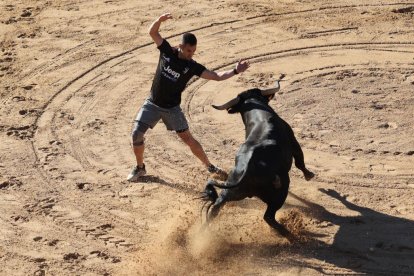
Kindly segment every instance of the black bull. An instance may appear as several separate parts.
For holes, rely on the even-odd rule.
[[[228,201],[237,201],[249,197],[258,197],[268,205],[264,215],[264,220],[281,234],[288,234],[287,230],[275,219],[276,211],[280,209],[286,200],[290,181],[289,174],[292,164],[292,159],[295,158],[295,166],[302,171],[307,181],[315,175],[306,168],[302,150],[289,124],[278,116],[268,103],[278,88],[266,90],[253,89],[240,93],[238,97],[223,105],[213,107],[220,110],[226,110],[230,113],[240,113],[246,130],[246,140],[241,146],[235,158],[235,166],[224,184],[220,184],[213,180],[209,180],[203,194],[204,199],[212,202],[207,211],[207,223],[216,217],[221,207]],[[213,186],[223,189],[219,196]]]

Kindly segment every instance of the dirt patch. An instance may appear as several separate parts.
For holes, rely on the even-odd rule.
[[[414,177],[412,167],[414,155],[413,132],[413,78],[414,46],[412,24],[413,6],[395,1],[288,1],[193,1],[182,3],[167,1],[6,1],[0,3],[0,221],[1,275],[111,275],[135,273],[145,275],[175,274],[276,275],[365,274],[412,275],[413,265]],[[159,54],[148,34],[148,25],[165,10],[171,12],[175,18],[161,25],[161,34],[173,45],[179,45],[182,32],[191,31],[199,38],[195,61],[217,72],[233,69],[238,59],[249,59],[251,66],[248,71],[220,83],[196,78],[191,81],[182,96],[182,107],[193,135],[201,144],[214,164],[229,170],[234,166],[234,156],[244,139],[244,127],[239,115],[213,109],[210,104],[222,104],[248,88],[273,86],[276,79],[281,79],[281,89],[269,105],[291,125],[304,152],[307,166],[318,175],[308,183],[294,166],[290,173],[290,193],[283,208],[276,216],[292,233],[297,242],[292,242],[272,231],[263,220],[265,205],[255,198],[226,204],[216,221],[205,231],[200,230],[200,204],[194,198],[199,197],[210,175],[176,134],[167,131],[162,121],[146,133],[145,163],[148,175],[138,183],[127,183],[126,177],[136,162],[130,147],[130,132],[139,108],[149,94]]]

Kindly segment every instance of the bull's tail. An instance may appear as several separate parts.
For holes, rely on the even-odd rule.
[[[201,197],[200,198],[205,201],[210,201],[214,203],[218,197],[218,194],[216,190],[213,185],[213,184],[209,183],[212,181],[209,181],[205,188],[204,192],[203,192]]]
[[[198,198],[201,199],[205,201],[210,201],[214,203],[218,197],[218,194],[215,188],[216,187],[222,189],[230,189],[235,188],[240,185],[239,184],[239,183],[231,185],[224,185],[220,184],[213,180],[209,180],[206,185],[205,189],[202,193],[201,197]]]
[[[213,180],[209,180],[206,185],[205,189],[202,193],[201,197],[198,198],[201,199],[205,202],[202,207],[200,211],[201,211],[201,217],[204,209],[207,205],[206,216],[206,222],[208,222],[208,216],[210,208],[214,205],[218,203],[216,202],[219,197],[215,187],[217,187],[223,189],[229,189],[237,187],[239,185],[238,183],[230,186],[222,185]]]
[[[239,183],[237,183],[230,185],[223,185],[216,182],[212,183],[207,184],[209,185],[212,185],[219,188],[224,189],[230,189],[235,188],[239,186]]]

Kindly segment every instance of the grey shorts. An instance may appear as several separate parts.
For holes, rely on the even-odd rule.
[[[183,132],[189,128],[187,121],[183,112],[180,106],[178,106],[171,108],[163,108],[156,105],[147,99],[144,103],[139,112],[135,120],[137,122],[141,122],[147,125],[152,128],[162,119],[168,130],[179,132]]]

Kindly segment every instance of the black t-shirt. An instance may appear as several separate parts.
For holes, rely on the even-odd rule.
[[[200,76],[206,68],[202,65],[193,60],[178,59],[178,48],[172,48],[165,38],[162,43],[158,48],[160,51],[159,63],[152,83],[150,101],[159,106],[165,108],[171,108],[180,104],[181,102],[181,94],[184,90],[189,80],[195,75]]]

